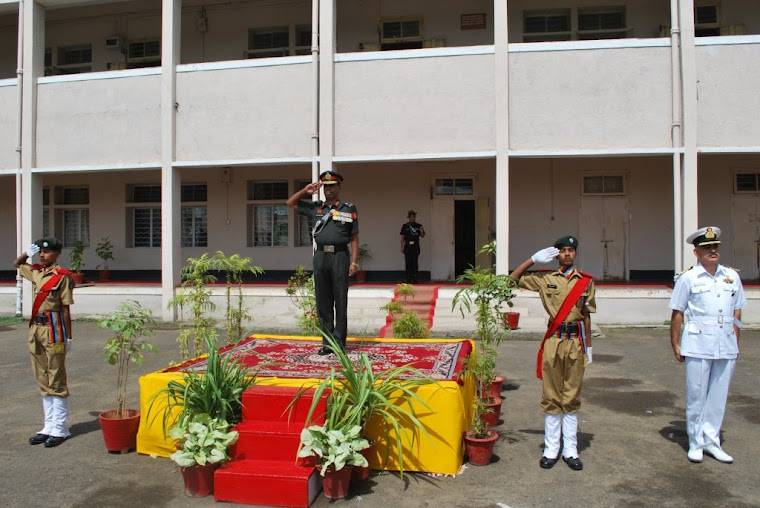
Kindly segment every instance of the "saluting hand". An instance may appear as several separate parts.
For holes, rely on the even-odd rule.
[[[323,184],[320,182],[314,182],[307,184],[304,188],[304,190],[307,194],[312,195],[316,194],[322,186]]]
[[[559,255],[559,249],[552,247],[547,247],[535,253],[530,259],[535,263],[549,263]]]

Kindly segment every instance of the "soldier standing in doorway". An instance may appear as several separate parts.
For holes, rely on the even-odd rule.
[[[317,311],[320,330],[332,337],[344,350],[347,336],[347,312],[348,278],[356,273],[358,265],[359,227],[357,210],[353,204],[340,201],[339,196],[343,176],[330,170],[320,174],[318,182],[310,183],[290,197],[287,202],[289,207],[315,220],[312,232],[314,249],[313,264]],[[325,201],[303,200],[307,196],[311,196],[319,192],[319,188],[324,188]],[[327,340],[323,337],[323,347],[318,351],[319,355],[331,354]]]
[[[406,284],[414,284],[418,282],[418,260],[420,253],[420,245],[419,240],[425,237],[425,231],[423,226],[416,222],[416,212],[410,209],[407,217],[408,221],[402,225],[400,232],[401,238],[400,248],[405,258]]]

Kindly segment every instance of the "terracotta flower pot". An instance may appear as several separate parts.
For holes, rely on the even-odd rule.
[[[205,497],[213,494],[214,488],[214,474],[220,465],[208,463],[203,466],[198,465],[181,468],[182,473],[185,486],[185,494],[189,497]]]
[[[98,275],[99,273],[99,280],[102,281],[110,281],[112,276],[111,270],[99,270]]]
[[[495,443],[498,438],[498,434],[492,430],[487,430],[487,436],[483,438],[474,437],[472,430],[467,430],[464,437],[465,443],[465,448],[470,464],[478,466],[489,464],[491,460]]]
[[[330,466],[326,471],[322,479],[322,484],[325,497],[329,499],[341,499],[346,497],[348,493],[353,466],[344,466],[341,470],[336,470]]]
[[[369,466],[364,467],[354,466],[352,472],[351,481],[363,481],[368,479],[370,475],[370,470]],[[360,451],[363,457],[369,461],[374,442],[369,447],[365,449]]]
[[[492,410],[490,412],[486,412],[482,414],[482,419],[485,424],[490,427],[494,427],[498,425],[499,418],[501,413],[502,400],[500,397],[495,399],[491,398],[483,402],[485,407]]]
[[[364,283],[366,282],[367,272],[366,270],[357,270],[356,274],[355,272],[357,283]]]
[[[518,328],[520,313],[518,312],[507,312],[502,315],[502,320],[505,328],[512,330]]]
[[[127,453],[136,449],[136,437],[138,432],[140,420],[140,412],[137,410],[125,410],[125,417],[121,418],[117,417],[118,410],[109,410],[98,415],[107,451],[114,453]]]
[[[77,286],[83,284],[84,280],[84,274],[82,273],[73,273],[71,276]]]
[[[506,377],[500,375],[496,375],[489,386],[489,390],[487,396],[495,399],[499,399],[501,395],[502,387]]]

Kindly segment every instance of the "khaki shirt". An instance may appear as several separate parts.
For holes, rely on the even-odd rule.
[[[74,283],[72,278],[68,275],[65,275],[52,289],[47,295],[39,308],[38,313],[53,311],[61,311],[63,306],[74,304],[73,293]],[[59,265],[55,265],[46,269],[34,268],[41,265],[33,265],[24,264],[19,267],[19,272],[22,277],[32,282],[35,292],[35,298],[40,289],[43,287],[52,276],[58,273]]]
[[[573,268],[572,276],[568,279],[559,269],[551,272],[539,272],[523,275],[519,280],[519,287],[538,292],[544,307],[553,320],[562,304],[577,280],[582,277],[577,269]],[[582,320],[587,314],[596,312],[594,281],[592,280],[577,303],[570,310],[565,322]]]

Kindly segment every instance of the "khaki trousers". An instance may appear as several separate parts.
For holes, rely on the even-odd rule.
[[[69,397],[69,392],[67,386],[67,380],[65,364],[65,343],[50,344],[50,326],[44,325],[32,324],[29,329],[28,341],[34,375],[43,396],[51,395],[61,397]]]
[[[579,411],[581,404],[580,398],[584,369],[584,357],[582,352],[579,338],[566,339],[551,337],[545,340],[542,365],[542,387],[541,410],[549,414],[571,414]]]

